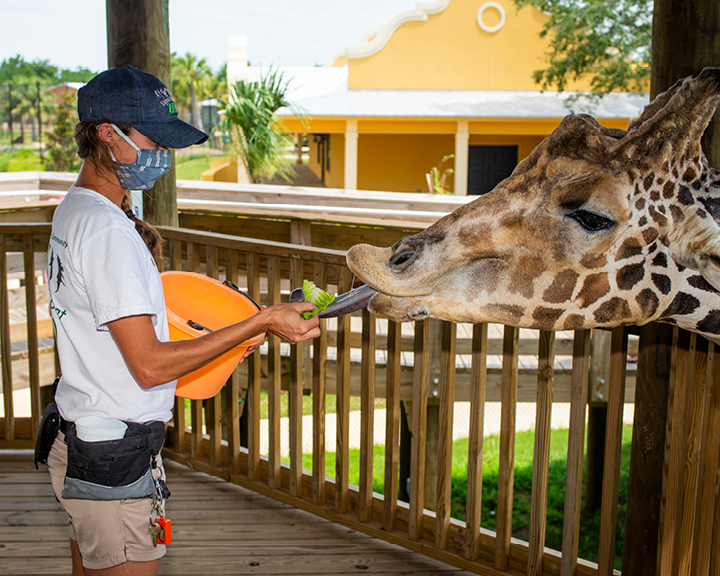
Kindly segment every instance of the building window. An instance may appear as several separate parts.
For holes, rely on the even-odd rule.
[[[481,195],[490,191],[501,181],[511,174],[518,162],[518,146],[469,146],[468,169],[468,184],[467,191],[468,195]]]

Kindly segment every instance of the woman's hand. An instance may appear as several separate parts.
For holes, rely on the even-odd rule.
[[[305,340],[320,336],[319,316],[313,316],[306,320],[301,316],[301,312],[310,311],[315,308],[311,302],[301,302],[299,303],[277,304],[261,310],[257,316],[263,316],[263,321],[267,327],[267,331],[292,344]]]

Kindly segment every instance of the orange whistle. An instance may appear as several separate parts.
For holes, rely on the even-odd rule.
[[[160,526],[161,530],[158,536],[158,543],[167,545],[171,544],[172,540],[171,533],[171,520],[161,516],[157,521],[158,525]]]

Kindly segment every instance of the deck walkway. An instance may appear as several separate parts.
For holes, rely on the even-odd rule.
[[[362,574],[424,576],[439,574],[446,576],[471,576],[469,573],[335,524],[250,491],[172,462],[167,462],[168,482],[173,494],[168,503],[167,516],[172,519],[173,541],[160,565],[161,575],[246,574],[296,576]],[[30,451],[0,451],[0,575],[41,575],[70,574],[71,563],[66,524],[67,516],[54,497],[46,468],[35,471]]]

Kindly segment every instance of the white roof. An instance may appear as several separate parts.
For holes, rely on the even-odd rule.
[[[320,96],[325,96],[347,91],[348,71],[347,67],[271,67],[261,66],[247,68],[247,81],[256,81],[272,70],[282,71],[284,79],[288,82],[288,90],[285,96],[291,101],[297,101]]]
[[[567,99],[576,93],[570,92],[511,91],[481,90],[346,90],[335,93],[304,98],[289,98],[306,115],[312,117],[330,116],[335,117],[405,117],[462,118],[561,118],[573,111],[587,113],[600,118],[632,118],[638,116],[649,100],[648,93],[610,93],[595,103],[584,96],[574,103],[568,104]],[[281,109],[277,112],[280,116],[292,114],[286,109]]]

